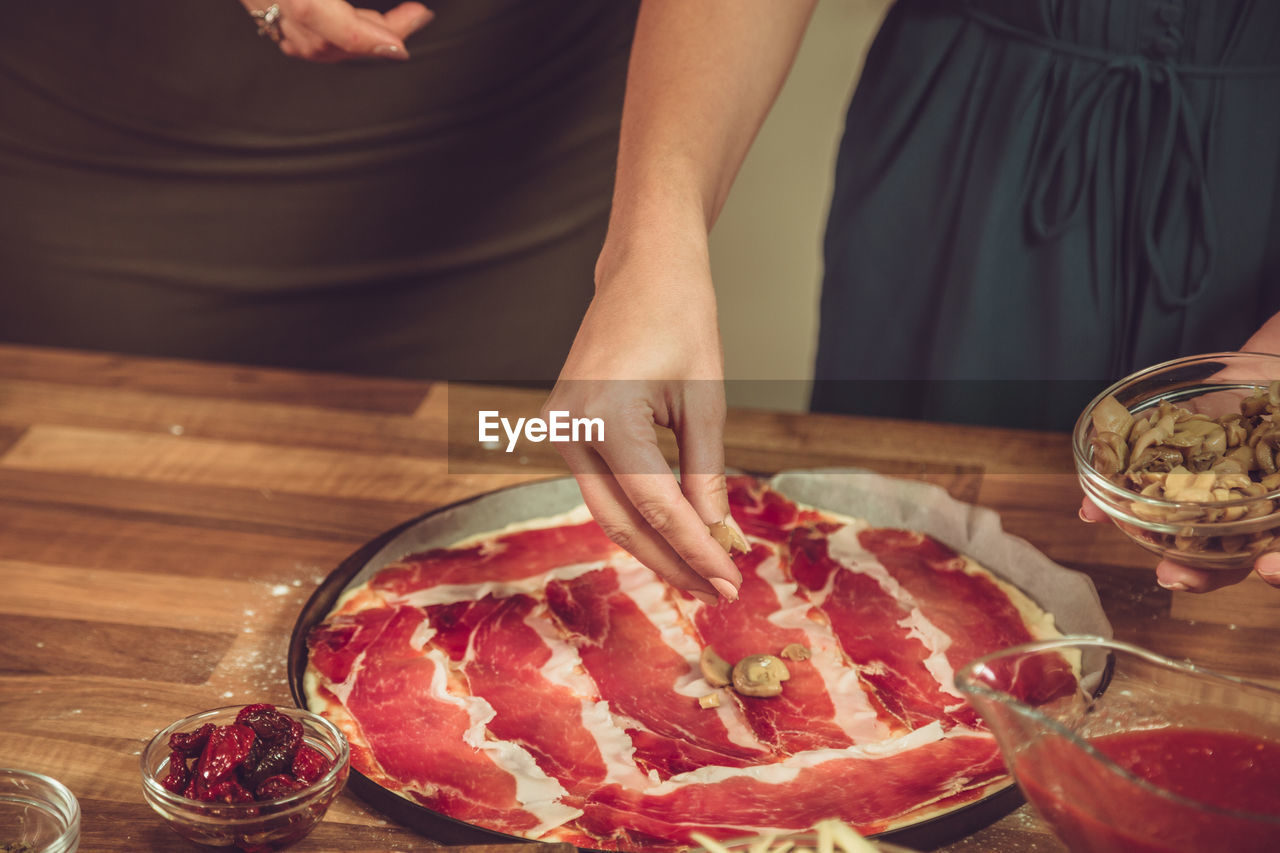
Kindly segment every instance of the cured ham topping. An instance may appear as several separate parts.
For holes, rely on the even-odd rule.
[[[575,564],[601,562],[619,554],[620,550],[593,521],[524,530],[500,536],[491,541],[460,548],[444,548],[411,555],[381,571],[370,583],[372,589],[388,593],[405,595],[441,585],[473,585],[535,578],[551,570]]]
[[[900,817],[920,807],[968,802],[977,796],[987,783],[1004,775],[1004,766],[989,737],[966,733],[944,735],[938,726],[921,730],[881,749],[877,746],[802,753],[772,767],[733,772],[707,770],[642,791],[625,790],[613,785],[592,796],[580,821],[596,834],[613,833],[633,850],[651,839],[678,839],[691,841],[690,832],[700,831],[715,839],[809,828],[822,819],[839,818],[867,835],[889,827]]]
[[[1017,591],[936,540],[915,532],[882,529],[796,504],[754,478],[734,477],[729,482],[733,517],[748,539],[728,547],[744,578],[737,601],[711,607],[666,586],[579,514],[403,557],[348,594],[310,635],[307,685],[313,707],[336,721],[352,741],[352,766],[384,787],[438,812],[497,832],[606,850],[675,850],[709,839],[808,829],[821,820],[836,819],[870,835],[943,813],[1010,784],[994,740],[951,684],[956,667],[989,651],[1055,633],[1048,618]],[[1017,673],[1022,695],[1042,700],[1075,689],[1075,674],[1065,658]]]
[[[548,606],[575,641],[585,669],[595,681],[613,713],[626,719],[630,725],[664,741],[678,742],[683,749],[673,754],[664,742],[655,744],[651,736],[637,743],[637,763],[664,778],[711,763],[739,766],[772,760],[771,750],[753,737],[735,737],[720,715],[705,714],[690,698],[697,695],[681,688],[691,684],[698,674],[683,651],[672,647],[639,603],[619,588],[617,574],[613,569],[604,569],[567,581],[551,581],[546,588]]]

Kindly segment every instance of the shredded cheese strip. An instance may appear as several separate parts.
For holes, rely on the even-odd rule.
[[[876,853],[876,847],[845,823],[834,819],[827,819],[815,824],[813,833],[806,833],[800,836],[801,840],[814,842],[813,846],[798,845],[797,836],[789,835],[765,834],[746,842],[733,842],[729,845],[711,838],[700,832],[695,832],[690,835],[701,847],[703,853]],[[743,843],[747,844],[744,852]]]

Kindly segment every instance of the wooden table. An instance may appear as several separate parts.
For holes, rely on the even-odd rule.
[[[290,702],[285,666],[288,636],[307,596],[343,558],[380,532],[437,506],[495,488],[560,472],[552,455],[494,465],[450,449],[473,444],[477,406],[536,411],[540,393],[158,360],[0,345],[0,764],[44,772],[68,784],[83,805],[83,851],[196,850],[175,836],[141,800],[138,777],[139,750],[156,730],[194,710],[249,701]],[[1029,540],[1056,561],[1093,577],[1118,638],[1264,682],[1280,683],[1280,594],[1255,579],[1208,595],[1172,594],[1155,585],[1150,558],[1110,526],[1082,524],[1066,435],[737,410],[728,420],[728,464],[756,471],[848,464],[940,483],[957,498],[998,509],[1008,530]],[[424,850],[439,846],[391,822],[346,793],[298,850]],[[1061,850],[1026,807],[947,849],[951,851]]]

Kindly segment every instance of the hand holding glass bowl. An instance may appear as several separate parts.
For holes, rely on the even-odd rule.
[[[156,734],[142,752],[141,765],[144,798],[175,832],[194,843],[214,847],[235,847],[247,853],[267,853],[284,849],[309,834],[341,791],[349,775],[349,745],[340,730],[324,717],[306,710],[282,707],[272,709],[301,727],[299,751],[309,747],[327,763],[322,772],[303,787],[290,790],[286,782],[276,782],[281,793],[262,799],[234,802],[193,799],[171,790],[170,781],[175,757],[170,736],[195,737],[203,727],[225,728],[236,722],[243,709],[271,706],[231,706],[202,712],[177,721]],[[277,779],[288,775],[280,772]]]
[[[1128,376],[1100,393],[1081,415],[1072,434],[1077,473],[1086,498],[1081,514],[1089,522],[1110,518],[1135,542],[1161,558],[1157,573],[1162,585],[1202,592],[1243,579],[1253,567],[1280,569],[1280,355],[1232,352],[1192,356],[1159,364]],[[1280,585],[1280,576],[1268,581]]]

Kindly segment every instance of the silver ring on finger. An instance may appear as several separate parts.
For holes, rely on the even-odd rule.
[[[274,3],[263,10],[256,10],[250,11],[250,16],[256,20],[258,35],[268,37],[275,43],[280,43],[284,37],[281,27],[282,14],[278,3]]]

